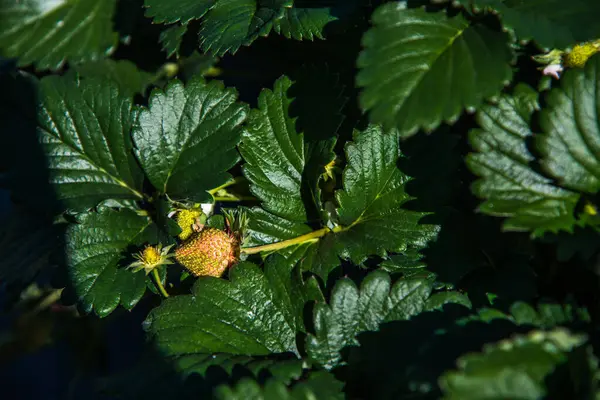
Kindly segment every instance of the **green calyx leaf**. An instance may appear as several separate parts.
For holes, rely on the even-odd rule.
[[[96,60],[102,58],[114,50],[117,40],[117,35],[113,30],[113,17],[116,1],[112,0],[97,1],[93,0],[24,1],[0,0],[0,50],[4,56],[19,58],[19,65],[23,66],[33,64],[39,69],[58,69],[66,62],[73,63]]]
[[[484,25],[470,22],[460,15],[450,18],[442,12],[430,13],[422,9],[406,9],[403,1],[382,5],[375,12],[372,19],[374,26],[363,38],[364,49],[359,56],[357,84],[364,89],[359,99],[363,110],[368,111],[372,122],[383,124],[385,128],[396,127],[402,136],[410,136],[419,130],[432,131],[442,123],[455,121],[464,110],[475,109],[485,99],[497,94],[512,75],[510,65],[512,53],[508,44],[509,39],[507,34],[494,31]]]
[[[149,218],[140,216],[130,209],[115,211],[108,208],[103,208],[98,212],[83,213],[78,216],[78,223],[68,226],[65,237],[66,264],[74,293],[82,308],[87,312],[94,310],[101,318],[111,313],[119,304],[128,309],[132,309],[142,297],[146,288],[146,277],[143,273],[136,274],[126,269],[128,253],[132,247],[140,246],[152,239],[153,225]]]
[[[213,201],[207,191],[226,183],[231,177],[226,171],[235,165],[239,159],[236,146],[240,140],[242,131],[241,125],[246,117],[246,107],[237,102],[237,93],[233,90],[224,88],[222,84],[215,81],[207,83],[197,77],[185,85],[176,80],[171,82],[164,91],[156,89],[151,95],[148,108],[141,110],[138,120],[133,129],[133,137],[136,155],[149,180],[159,192],[168,194],[172,198],[200,202]]]

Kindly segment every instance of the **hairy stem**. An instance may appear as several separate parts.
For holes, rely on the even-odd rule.
[[[326,234],[332,231],[331,229],[325,227],[325,228],[320,229],[298,237],[292,239],[286,240],[279,242],[266,245],[258,246],[254,247],[242,248],[241,252],[245,254],[254,254],[271,251],[276,251],[288,247],[305,243],[305,242],[317,240],[322,237]],[[341,230],[336,227],[332,232],[337,232]]]
[[[213,196],[218,192],[221,190],[238,183],[243,181],[245,179],[242,177],[237,177],[216,188],[209,190],[208,193],[209,193]]]
[[[213,199],[217,202],[229,202],[248,201],[253,201],[258,200],[254,197],[250,196],[237,196],[233,195],[231,196],[214,196]]]
[[[158,271],[155,267],[152,271],[152,274],[155,281],[155,283],[159,291],[163,296],[163,297],[168,299],[169,295],[162,284],[162,283],[159,276]]]

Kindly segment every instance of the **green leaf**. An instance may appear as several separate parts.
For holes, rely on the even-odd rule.
[[[342,391],[344,384],[336,379],[332,374],[324,371],[310,372],[307,378],[294,384],[291,388],[278,380],[272,379],[267,380],[263,387],[253,380],[248,378],[243,378],[233,386],[228,386],[222,385],[216,388],[215,393],[215,399],[226,400],[244,400],[248,399],[265,400],[305,400],[322,399],[341,400],[345,398],[344,394]]]
[[[314,310],[314,321],[315,335],[308,335],[306,343],[306,350],[311,360],[328,369],[333,368],[341,363],[341,356],[340,352],[345,346],[359,345],[356,336],[361,332],[377,330],[381,322],[400,320],[406,320],[422,311],[431,291],[431,283],[425,280],[399,280],[392,287],[389,275],[380,271],[376,271],[369,274],[363,281],[359,291],[352,281],[346,278],[337,281],[331,295],[330,305],[317,303]]]
[[[590,323],[590,316],[585,308],[577,308],[570,304],[566,304],[542,303],[537,305],[537,308],[532,307],[529,303],[517,302],[510,306],[510,312],[515,322],[519,325],[527,324],[547,329],[562,325],[563,326],[572,324],[577,322]]]
[[[38,110],[38,136],[47,160],[49,179],[57,198],[63,207],[79,211],[90,208],[107,199],[123,199],[140,200],[144,197],[141,193],[143,175],[132,153],[132,145],[130,137],[131,122],[134,114],[131,98],[121,91],[116,82],[89,78],[83,80],[70,77],[49,76],[41,80],[40,87],[41,103]]]
[[[146,8],[146,17],[152,17],[155,23],[174,23],[179,21],[185,24],[194,19],[200,19],[220,0],[145,0],[144,4]]]
[[[259,108],[251,112],[247,128],[243,136],[240,152],[245,161],[244,173],[250,183],[250,191],[260,199],[265,210],[286,220],[304,222],[310,220],[309,210],[315,209],[320,202],[318,195],[318,178],[324,171],[324,166],[335,158],[333,151],[335,140],[331,139],[307,144],[303,134],[296,131],[295,120],[290,116],[289,109],[293,99],[288,95],[292,82],[288,77],[282,77],[276,81],[273,91],[264,89],[259,98]]]
[[[241,263],[232,268],[229,273],[229,281],[211,277],[198,278],[191,295],[171,297],[151,312],[145,323],[150,336],[165,355],[177,355],[191,353],[209,353],[220,352],[244,355],[266,355],[272,353],[292,352],[298,354],[295,341],[296,330],[303,328],[297,326],[296,308],[303,299],[290,297],[287,301],[281,301],[290,294],[289,287],[278,282],[280,274],[273,268],[267,269],[264,274],[256,265],[249,263]]]
[[[186,199],[198,202],[210,201],[211,197],[206,191],[224,184],[231,178],[226,171],[235,165],[239,159],[236,148],[241,136],[241,126],[246,116],[246,107],[237,102],[237,93],[232,89],[225,89],[222,83],[215,81],[207,83],[198,78],[184,85],[176,80],[172,81],[165,90],[154,90],[150,98],[148,108],[141,110],[137,124],[133,127],[133,137],[135,144],[135,152],[148,178],[157,190],[176,199]]]
[[[588,60],[584,69],[573,69],[566,72],[560,81],[560,87],[552,90],[546,98],[547,106],[541,111],[540,124],[544,133],[536,137],[536,144],[543,156],[541,162],[542,168],[566,188],[576,191],[595,194],[600,188],[600,55],[596,55]]]
[[[181,25],[174,25],[164,30],[160,35],[159,41],[161,44],[162,48],[167,54],[167,58],[174,56],[179,57],[179,52],[183,37],[187,31],[187,24],[183,24]]]
[[[420,219],[427,213],[412,211],[402,208],[412,197],[406,193],[405,186],[411,178],[402,173],[397,165],[401,155],[399,147],[400,138],[397,131],[384,132],[378,127],[372,126],[361,132],[355,132],[354,141],[345,145],[347,164],[343,174],[343,190],[336,191],[336,198],[339,205],[338,212],[340,225],[344,226],[340,232],[335,234],[339,255],[343,258],[350,259],[356,263],[362,262],[367,256],[375,254],[385,256],[386,251],[397,252],[405,251],[409,245],[420,249],[437,234],[438,227],[434,225],[420,224]]]
[[[331,1],[323,0],[294,0],[294,6],[290,8],[286,8],[282,18],[276,19],[273,27],[274,31],[288,38],[292,38],[298,40],[304,40],[325,39],[326,34],[325,28],[346,18],[358,9],[361,4],[361,0],[335,0]]]
[[[246,210],[248,217],[248,227],[246,231],[248,235],[247,239],[244,244],[244,247],[250,247],[277,242],[297,237],[311,232],[310,227],[303,222],[295,221],[291,221],[271,214],[258,207]]]
[[[440,384],[447,400],[456,399],[464,400],[475,399],[539,399],[550,393],[544,381],[552,377],[552,383],[556,386],[557,374],[550,375],[559,366],[569,360],[569,352],[585,343],[586,339],[585,335],[577,335],[563,329],[558,329],[549,332],[533,331],[527,336],[520,336],[491,345],[486,346],[482,353],[475,353],[464,356],[458,360],[459,370],[445,373],[441,378]],[[589,398],[590,392],[587,396],[577,398]],[[593,380],[591,375],[589,381]]]
[[[107,59],[76,65],[71,71],[75,72],[82,78],[100,78],[109,79],[115,81],[118,85],[121,93],[127,94],[132,96],[135,94],[144,94],[145,90],[151,83],[153,76],[151,73],[138,69],[136,65],[127,60],[118,60]]]
[[[103,207],[99,213],[91,212],[78,215],[78,224],[70,224],[65,235],[65,260],[73,289],[83,309],[87,312],[94,310],[101,318],[111,313],[119,304],[129,310],[135,306],[145,292],[146,280],[144,273],[133,273],[125,268],[128,262],[134,261],[132,257],[123,259],[131,249],[148,242],[151,238],[153,224],[149,218],[140,216],[128,208],[117,211]]]
[[[119,394],[119,398],[136,399],[163,399],[167,397],[182,399],[193,397],[211,398],[215,387],[222,383],[227,383],[242,371],[248,376],[261,377],[268,376],[272,379],[286,384],[290,384],[303,377],[304,372],[301,360],[292,355],[289,359],[270,357],[253,357],[225,354],[188,354],[172,357],[163,357],[158,354],[151,354],[143,358],[133,367],[101,380],[101,391]],[[218,374],[213,373],[218,370],[222,372]],[[153,385],[147,385],[151,381]]]
[[[511,78],[512,72],[509,63],[512,59],[508,34],[493,31],[482,24],[469,22],[460,15],[450,18],[443,12],[428,12],[423,9],[405,9],[404,2],[395,2],[378,7],[372,18],[374,27],[363,36],[364,49],[358,59],[359,72],[357,76],[357,84],[364,89],[360,97],[361,108],[369,112],[371,121],[383,124],[385,128],[397,127],[403,137],[412,135],[418,130],[432,131],[442,123],[455,121],[465,109],[475,109],[487,98],[498,93]]]
[[[268,281],[273,294],[275,302],[280,305],[288,325],[295,326],[298,331],[305,332],[304,325],[304,310],[305,304],[309,301],[325,301],[319,285],[315,277],[308,278],[306,282],[303,282],[301,272],[296,266],[304,251],[300,249],[285,259],[282,255],[277,254],[267,259],[264,266],[264,274]]]
[[[494,104],[486,104],[477,115],[477,120],[482,129],[473,130],[469,136],[471,145],[478,152],[469,154],[466,161],[472,172],[481,177],[472,187],[474,194],[485,200],[478,209],[489,215],[508,217],[503,227],[508,230],[531,230],[537,237],[548,231],[566,230],[571,231],[576,222],[574,212],[579,197],[576,193],[560,188],[549,178],[532,169],[530,165],[535,159],[528,149],[527,141],[533,134],[530,128],[533,113],[539,109],[536,92],[528,86],[520,85],[515,88],[513,95],[504,95]],[[560,158],[569,157],[565,152]]]
[[[384,133],[377,126],[371,126],[363,132],[355,132],[355,143],[348,143],[346,147],[347,165],[343,175],[343,189],[336,193],[340,226],[336,227],[313,245],[308,247],[304,267],[326,279],[329,272],[339,264],[339,258],[351,260],[358,265],[370,255],[385,256],[387,252],[404,252],[410,245],[414,248],[422,248],[438,233],[438,227],[434,225],[420,224],[420,220],[426,213],[407,210],[401,207],[413,198],[405,193],[405,184],[411,179],[399,170],[397,164],[400,156],[398,131]],[[272,207],[271,211],[285,215],[284,219],[266,215],[264,212],[255,212],[261,220],[251,223],[251,233],[255,243],[260,240],[287,239],[306,233],[300,224],[289,220],[297,215],[301,221],[300,214],[291,213],[290,210],[300,209],[300,196],[296,195],[297,202],[292,196],[292,191],[285,197],[276,198],[273,202],[279,209]],[[281,184],[269,185],[270,180],[263,178],[263,184],[270,189],[270,193],[277,193]],[[279,173],[272,175],[277,178],[290,169],[282,169]],[[246,174],[250,181],[259,181],[251,175]],[[252,159],[242,151],[245,159],[251,163]],[[265,163],[263,168],[268,168],[272,163]],[[273,143],[273,140],[264,141],[260,143]],[[258,198],[262,195],[255,191]]]
[[[177,0],[173,2],[165,0],[145,0],[145,4],[148,9],[146,15],[153,18],[154,22],[171,23],[180,22],[185,24],[194,19],[202,19],[199,35],[199,40],[203,52],[220,55],[230,52],[234,53],[243,45],[248,45],[260,36],[265,36],[272,30],[274,21],[282,17],[285,7],[292,7],[293,0]]]
[[[504,27],[514,32],[519,40],[535,40],[538,44],[547,49],[554,48],[563,48],[574,45],[576,43],[600,38],[600,28],[596,23],[596,16],[600,14],[600,3],[587,0],[574,0],[567,3],[560,0],[529,1],[523,0],[457,0],[453,3],[460,3],[468,9],[472,8],[492,10],[500,16]]]
[[[227,52],[235,53],[242,45],[248,45],[261,36],[266,36],[273,27],[273,22],[282,16],[285,7],[291,7],[292,0],[219,0],[210,10],[203,20],[199,35],[202,51],[221,56]]]
[[[470,309],[472,306],[471,302],[468,296],[462,293],[454,291],[448,291],[446,292],[441,292],[433,294],[427,301],[425,308],[428,311],[439,309],[441,310],[445,304],[460,304]]]
[[[39,69],[58,69],[66,62],[75,63],[100,59],[114,50],[117,42],[117,35],[113,30],[113,15],[115,11],[115,0],[59,0],[53,1],[31,0],[16,1],[12,0],[0,0],[0,52],[5,57],[19,57],[19,65],[23,66],[33,64]]]

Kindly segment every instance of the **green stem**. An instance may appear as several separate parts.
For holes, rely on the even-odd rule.
[[[163,297],[167,298],[170,296],[169,295],[162,284],[162,283],[159,276],[158,271],[155,267],[152,271],[153,276],[157,287],[159,291],[163,296]]]
[[[242,177],[237,177],[216,188],[210,190],[207,192],[214,196],[217,192],[228,187],[240,182],[244,180],[244,178]]]
[[[295,238],[271,244],[253,247],[243,248],[241,250],[242,253],[247,254],[254,254],[271,251],[276,251],[290,246],[302,244],[306,242],[311,241],[318,239],[322,237],[333,230],[327,228],[323,228]],[[334,229],[333,232],[338,232],[340,229]]]
[[[233,195],[228,197],[220,196],[212,196],[216,203],[217,202],[228,202],[247,201],[253,201],[257,200],[255,197],[251,196],[237,196]]]

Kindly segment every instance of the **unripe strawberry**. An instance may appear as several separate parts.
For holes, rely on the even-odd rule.
[[[240,248],[240,244],[236,236],[215,228],[204,228],[202,231],[193,233],[191,237],[176,249],[175,254],[175,259],[195,276],[206,276],[221,277],[225,271],[239,260]]]

